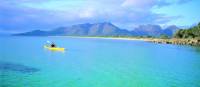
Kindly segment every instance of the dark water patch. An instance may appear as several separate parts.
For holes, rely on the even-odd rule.
[[[27,66],[21,64],[6,62],[0,62],[0,71],[14,71],[24,73],[31,73],[41,71],[39,69]]]

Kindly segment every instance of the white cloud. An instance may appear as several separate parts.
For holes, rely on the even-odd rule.
[[[35,25],[42,28],[46,28],[63,25],[70,24],[84,23],[88,22],[92,23],[97,22],[103,22],[105,21],[115,23],[121,26],[118,27],[124,26],[122,28],[126,28],[131,25],[132,26],[136,24],[147,24],[156,23],[158,24],[162,22],[163,23],[170,21],[171,17],[165,17],[165,15],[160,15],[153,12],[150,10],[155,6],[166,6],[165,0],[111,0],[84,0],[86,1],[79,0],[75,1],[71,0],[53,0],[47,1],[41,0],[43,4],[38,4],[30,2],[22,3],[18,3],[15,5],[9,3],[12,1],[4,1],[4,6],[0,5],[0,8],[3,13],[0,16],[2,16],[4,20],[4,21],[0,26],[3,25],[10,28],[19,28],[17,29],[26,28],[31,28],[35,29]],[[20,22],[14,22],[12,26],[11,27],[10,21],[14,21],[15,18],[19,19],[24,21]],[[21,6],[25,6],[23,8],[19,7]]]
[[[96,11],[92,8],[88,8],[83,10],[79,13],[79,17],[82,18],[90,18],[94,17],[94,11]]]
[[[125,7],[129,7],[142,8],[142,9],[146,8],[150,8],[154,5],[155,5],[156,0],[125,0],[122,4],[121,6]]]

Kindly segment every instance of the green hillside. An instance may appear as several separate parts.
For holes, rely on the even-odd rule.
[[[174,35],[174,38],[186,38],[184,39],[189,38],[200,38],[200,22],[198,25],[188,29],[181,29],[177,31]]]

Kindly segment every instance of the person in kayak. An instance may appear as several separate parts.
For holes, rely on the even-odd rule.
[[[57,46],[53,43],[52,42],[51,47],[55,47]]]

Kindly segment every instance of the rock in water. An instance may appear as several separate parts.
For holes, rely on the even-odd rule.
[[[14,71],[24,73],[31,73],[39,71],[39,69],[27,66],[20,64],[13,63],[7,62],[0,62],[0,71]]]

